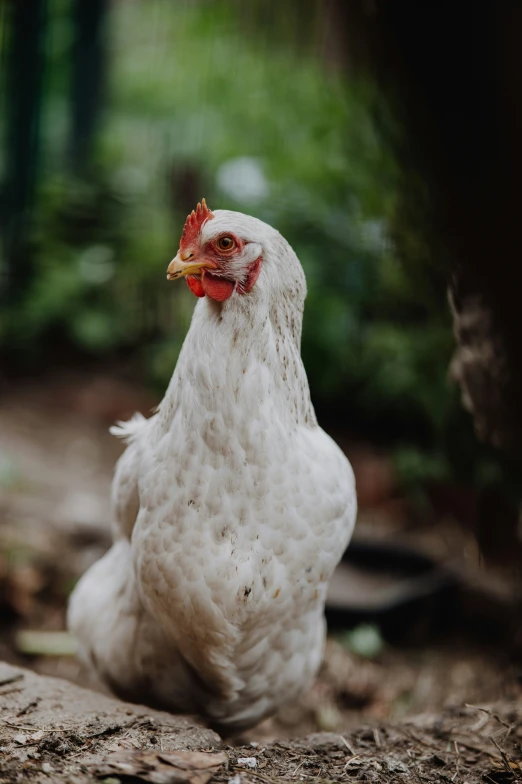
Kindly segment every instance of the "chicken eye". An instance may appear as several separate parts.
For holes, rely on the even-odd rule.
[[[216,242],[216,246],[218,250],[228,252],[235,248],[236,244],[234,239],[230,236],[226,235],[219,238]]]

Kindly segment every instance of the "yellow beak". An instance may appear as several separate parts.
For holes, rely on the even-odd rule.
[[[170,263],[167,270],[167,280],[175,280],[187,275],[200,274],[203,269],[213,269],[217,267],[207,260],[205,261],[192,261],[191,258],[192,254],[188,254],[183,260],[183,254],[179,251],[175,258]]]

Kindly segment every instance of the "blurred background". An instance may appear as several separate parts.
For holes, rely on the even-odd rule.
[[[267,724],[266,732],[279,737],[309,728],[339,729],[365,715],[396,716],[461,701],[476,702],[519,695],[518,589],[520,472],[518,455],[520,346],[516,262],[520,242],[511,183],[521,181],[517,136],[520,107],[514,17],[491,4],[473,14],[430,3],[324,0],[171,0],[1,0],[0,5],[1,106],[0,119],[0,513],[1,657],[46,672],[85,682],[63,630],[65,601],[77,577],[108,547],[109,491],[113,466],[122,448],[107,433],[108,425],[139,410],[147,414],[163,395],[190,321],[195,299],[184,285],[166,284],[165,267],[175,254],[186,215],[204,195],[210,207],[242,210],[276,226],[297,251],[308,280],[302,351],[319,420],[345,450],[355,467],[361,509],[356,539],[333,583],[328,610],[331,634],[321,678],[310,695]]]

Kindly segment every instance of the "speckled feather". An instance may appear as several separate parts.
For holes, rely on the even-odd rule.
[[[177,711],[199,712],[215,725],[234,731],[253,725],[310,686],[321,662],[324,639],[324,606],[328,581],[352,534],[357,511],[353,471],[342,452],[317,424],[299,351],[306,285],[303,270],[294,252],[277,231],[258,220],[238,213],[220,210],[200,227],[201,243],[229,230],[246,242],[238,267],[263,256],[259,279],[248,294],[235,293],[222,304],[205,297],[199,300],[172,379],[157,413],[149,419],[135,418],[118,430],[130,442],[116,469],[113,487],[114,524],[112,549],[83,576],[71,599],[68,624],[80,640],[81,654],[120,695]]]

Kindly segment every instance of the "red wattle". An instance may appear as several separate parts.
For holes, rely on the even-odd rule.
[[[194,276],[189,275],[185,277],[188,286],[194,295],[198,297],[204,297],[205,293],[200,279]]]
[[[232,294],[235,287],[235,283],[220,277],[215,276],[205,271],[202,276],[202,288],[204,293],[216,301],[221,302],[229,298]]]

